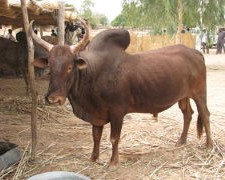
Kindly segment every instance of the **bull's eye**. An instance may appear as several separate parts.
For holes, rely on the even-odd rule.
[[[72,65],[68,66],[67,73],[70,73],[72,70],[72,66],[70,66]]]

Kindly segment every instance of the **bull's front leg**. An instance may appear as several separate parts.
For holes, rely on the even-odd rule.
[[[118,146],[120,138],[121,131],[122,127],[123,119],[122,117],[120,118],[116,118],[111,120],[110,125],[111,123],[111,131],[110,140],[112,144],[112,154],[110,162],[110,165],[117,165],[119,161]]]
[[[94,144],[93,150],[92,154],[91,159],[92,162],[96,162],[96,161],[99,157],[99,150],[100,142],[102,135],[103,130],[103,126],[97,126],[93,125],[92,128],[92,133]]]

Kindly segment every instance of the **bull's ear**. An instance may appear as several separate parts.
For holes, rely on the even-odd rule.
[[[78,58],[74,60],[75,66],[79,69],[81,70],[87,68],[87,64],[86,60],[80,57],[78,57]]]
[[[46,59],[40,59],[36,58],[35,60],[34,58],[34,65],[35,67],[44,68],[48,66],[48,60]]]

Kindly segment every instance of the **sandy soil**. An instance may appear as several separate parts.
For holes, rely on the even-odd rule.
[[[72,112],[69,105],[62,107],[51,107],[45,106],[41,100],[39,101],[38,114],[38,142],[36,160],[35,162],[29,162],[29,155],[31,138],[30,127],[30,111],[31,103],[30,98],[25,96],[25,87],[22,79],[6,78],[0,78],[0,141],[9,141],[17,144],[24,153],[24,157],[20,164],[14,166],[7,170],[0,172],[0,179],[25,179],[30,176],[44,172],[60,170],[76,172],[90,177],[93,179],[183,179],[223,179],[225,172],[224,164],[225,150],[224,126],[225,110],[225,54],[221,55],[215,55],[212,49],[210,54],[205,56],[207,68],[208,106],[211,113],[211,121],[212,135],[214,142],[214,149],[211,151],[205,151],[204,145],[205,141],[205,136],[200,141],[196,135],[196,108],[193,103],[193,108],[195,111],[189,132],[187,145],[180,147],[174,146],[180,135],[183,123],[182,116],[177,104],[165,111],[159,114],[158,122],[155,121],[150,114],[128,114],[124,119],[124,124],[119,147],[120,157],[120,166],[113,168],[107,167],[111,152],[111,145],[109,139],[110,129],[109,125],[105,125],[101,146],[100,159],[98,163],[93,163],[89,161],[93,145],[91,131],[91,125],[75,117]],[[48,84],[47,80],[36,80],[40,99],[46,94]]]

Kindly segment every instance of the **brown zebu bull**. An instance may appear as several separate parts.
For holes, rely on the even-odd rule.
[[[84,48],[85,44],[88,39],[88,27],[83,23],[86,28],[86,33],[83,40],[77,47],[65,45],[63,46],[53,46],[40,39],[31,31],[34,40],[41,44],[50,51],[49,61],[50,71],[50,80],[49,89],[46,97],[47,101],[51,104],[61,105],[65,103],[67,96],[72,106],[74,114],[80,118],[92,124],[92,129],[94,144],[91,160],[96,161],[99,156],[99,147],[104,124],[110,123],[111,127],[111,133],[110,138],[112,145],[112,149],[111,164],[117,164],[119,160],[118,153],[118,147],[123,121],[123,117],[128,113],[135,112],[156,114],[167,109],[177,102],[183,114],[184,122],[183,131],[176,145],[181,145],[186,143],[187,135],[193,112],[190,102],[191,97],[197,105],[198,113],[197,128],[199,137],[201,136],[204,126],[206,133],[206,144],[209,149],[213,146],[210,129],[209,114],[206,102],[206,68],[202,54],[198,51],[181,45],[177,45],[155,50],[133,54],[126,53],[125,50],[128,46],[130,42],[130,37],[128,31],[119,29],[117,30],[107,30],[98,34],[83,51],[79,50]]]

